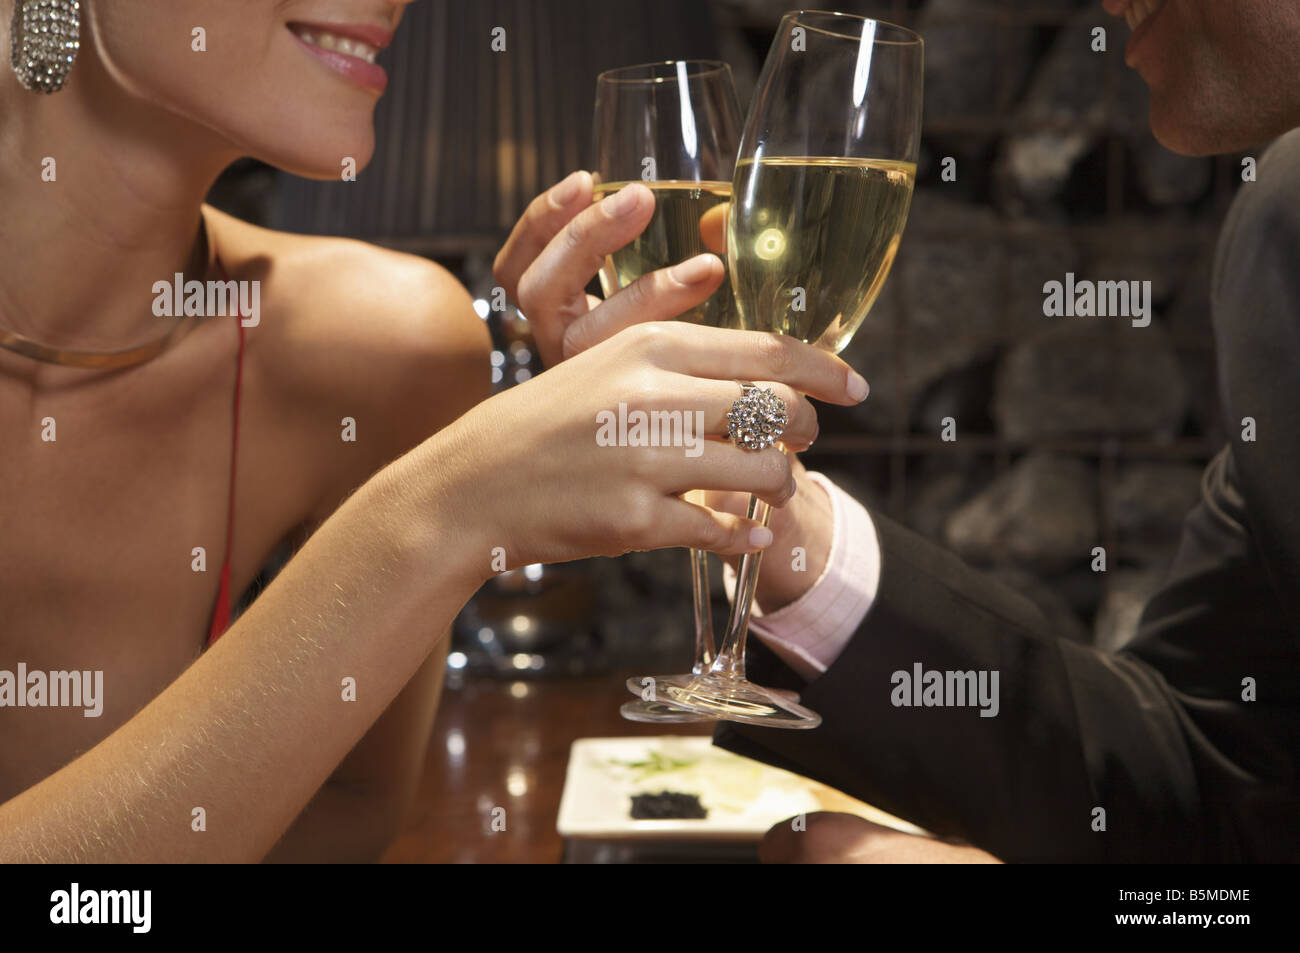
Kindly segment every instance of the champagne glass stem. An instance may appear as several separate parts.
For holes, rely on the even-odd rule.
[[[763,551],[741,555],[735,593],[723,642],[710,669],[712,673],[745,680],[745,646],[748,627]],[[751,496],[747,510],[747,518],[757,521],[766,527],[770,520],[771,506],[755,496]]]
[[[701,550],[691,549],[690,554],[692,573],[694,617],[696,637],[695,644],[695,657],[692,670],[694,674],[702,674],[710,669],[716,644],[713,629],[707,554]]]

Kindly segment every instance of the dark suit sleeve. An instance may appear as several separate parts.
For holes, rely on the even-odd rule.
[[[1244,185],[1226,225],[1215,272],[1215,321],[1225,407],[1234,441],[1206,468],[1201,502],[1188,517],[1169,579],[1147,607],[1137,636],[1117,652],[1103,652],[1061,636],[1031,603],[889,519],[874,514],[883,557],[879,595],[862,625],[829,670],[801,690],[802,701],[825,718],[813,732],[721,724],[714,741],[732,750],[812,776],[942,835],[961,837],[1005,860],[1212,861],[1300,860],[1300,653],[1295,600],[1300,588],[1300,197],[1300,139],[1289,134],[1259,164],[1259,182]],[[999,672],[999,713],[984,719],[975,707],[895,707],[890,676],[919,662],[925,669]],[[757,644],[750,677],[788,684],[791,673]],[[1239,441],[1242,416],[1256,418],[1257,441]]]

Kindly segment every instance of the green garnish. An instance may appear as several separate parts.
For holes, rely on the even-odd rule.
[[[639,761],[623,761],[616,759],[608,759],[611,764],[632,769],[639,772],[638,781],[654,775],[690,767],[698,762],[690,759],[684,760],[668,757],[656,751],[651,751],[647,759]]]

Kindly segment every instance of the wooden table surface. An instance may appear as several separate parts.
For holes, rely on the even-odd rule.
[[[517,682],[467,675],[459,688],[450,683],[444,690],[411,823],[385,854],[384,862],[407,863],[485,862],[490,863],[557,863],[562,859],[563,843],[555,828],[571,743],[578,738],[673,734],[710,735],[711,724],[646,725],[622,719],[618,706],[632,697],[622,685],[630,672],[575,679]],[[504,819],[505,831],[493,829],[493,817]]]

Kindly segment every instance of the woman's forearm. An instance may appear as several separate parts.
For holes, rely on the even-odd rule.
[[[774,381],[792,408],[785,439],[805,447],[816,433],[816,413],[803,395],[841,404],[857,403],[852,372],[840,359],[791,338],[665,322],[629,328],[557,367],[483,402],[378,474],[332,515],[228,634],[137,715],[77,760],[0,806],[0,860],[112,861],[205,860],[253,861],[263,858],[429,654],[438,635],[492,570],[683,545],[728,554],[757,551],[772,537],[751,520],[714,512],[681,499],[689,488],[754,493],[780,506],[794,491],[788,460],[781,454],[753,454],[715,439],[703,440],[698,458],[673,446],[607,446],[599,436],[602,417],[631,402],[639,413],[688,408],[720,438],[732,397],[732,379]],[[722,377],[695,376],[705,366]]]
[[[419,491],[404,457],[366,484],[327,521],[224,638],[137,715],[72,763],[0,806],[0,862],[256,861],[265,856],[324,782],[428,656],[431,647],[482,580],[488,561],[449,520],[456,510]]]
[[[270,863],[377,863],[407,823],[414,808],[445,675],[447,654],[451,628],[440,634],[428,658],[355,748],[350,752],[263,861]]]

